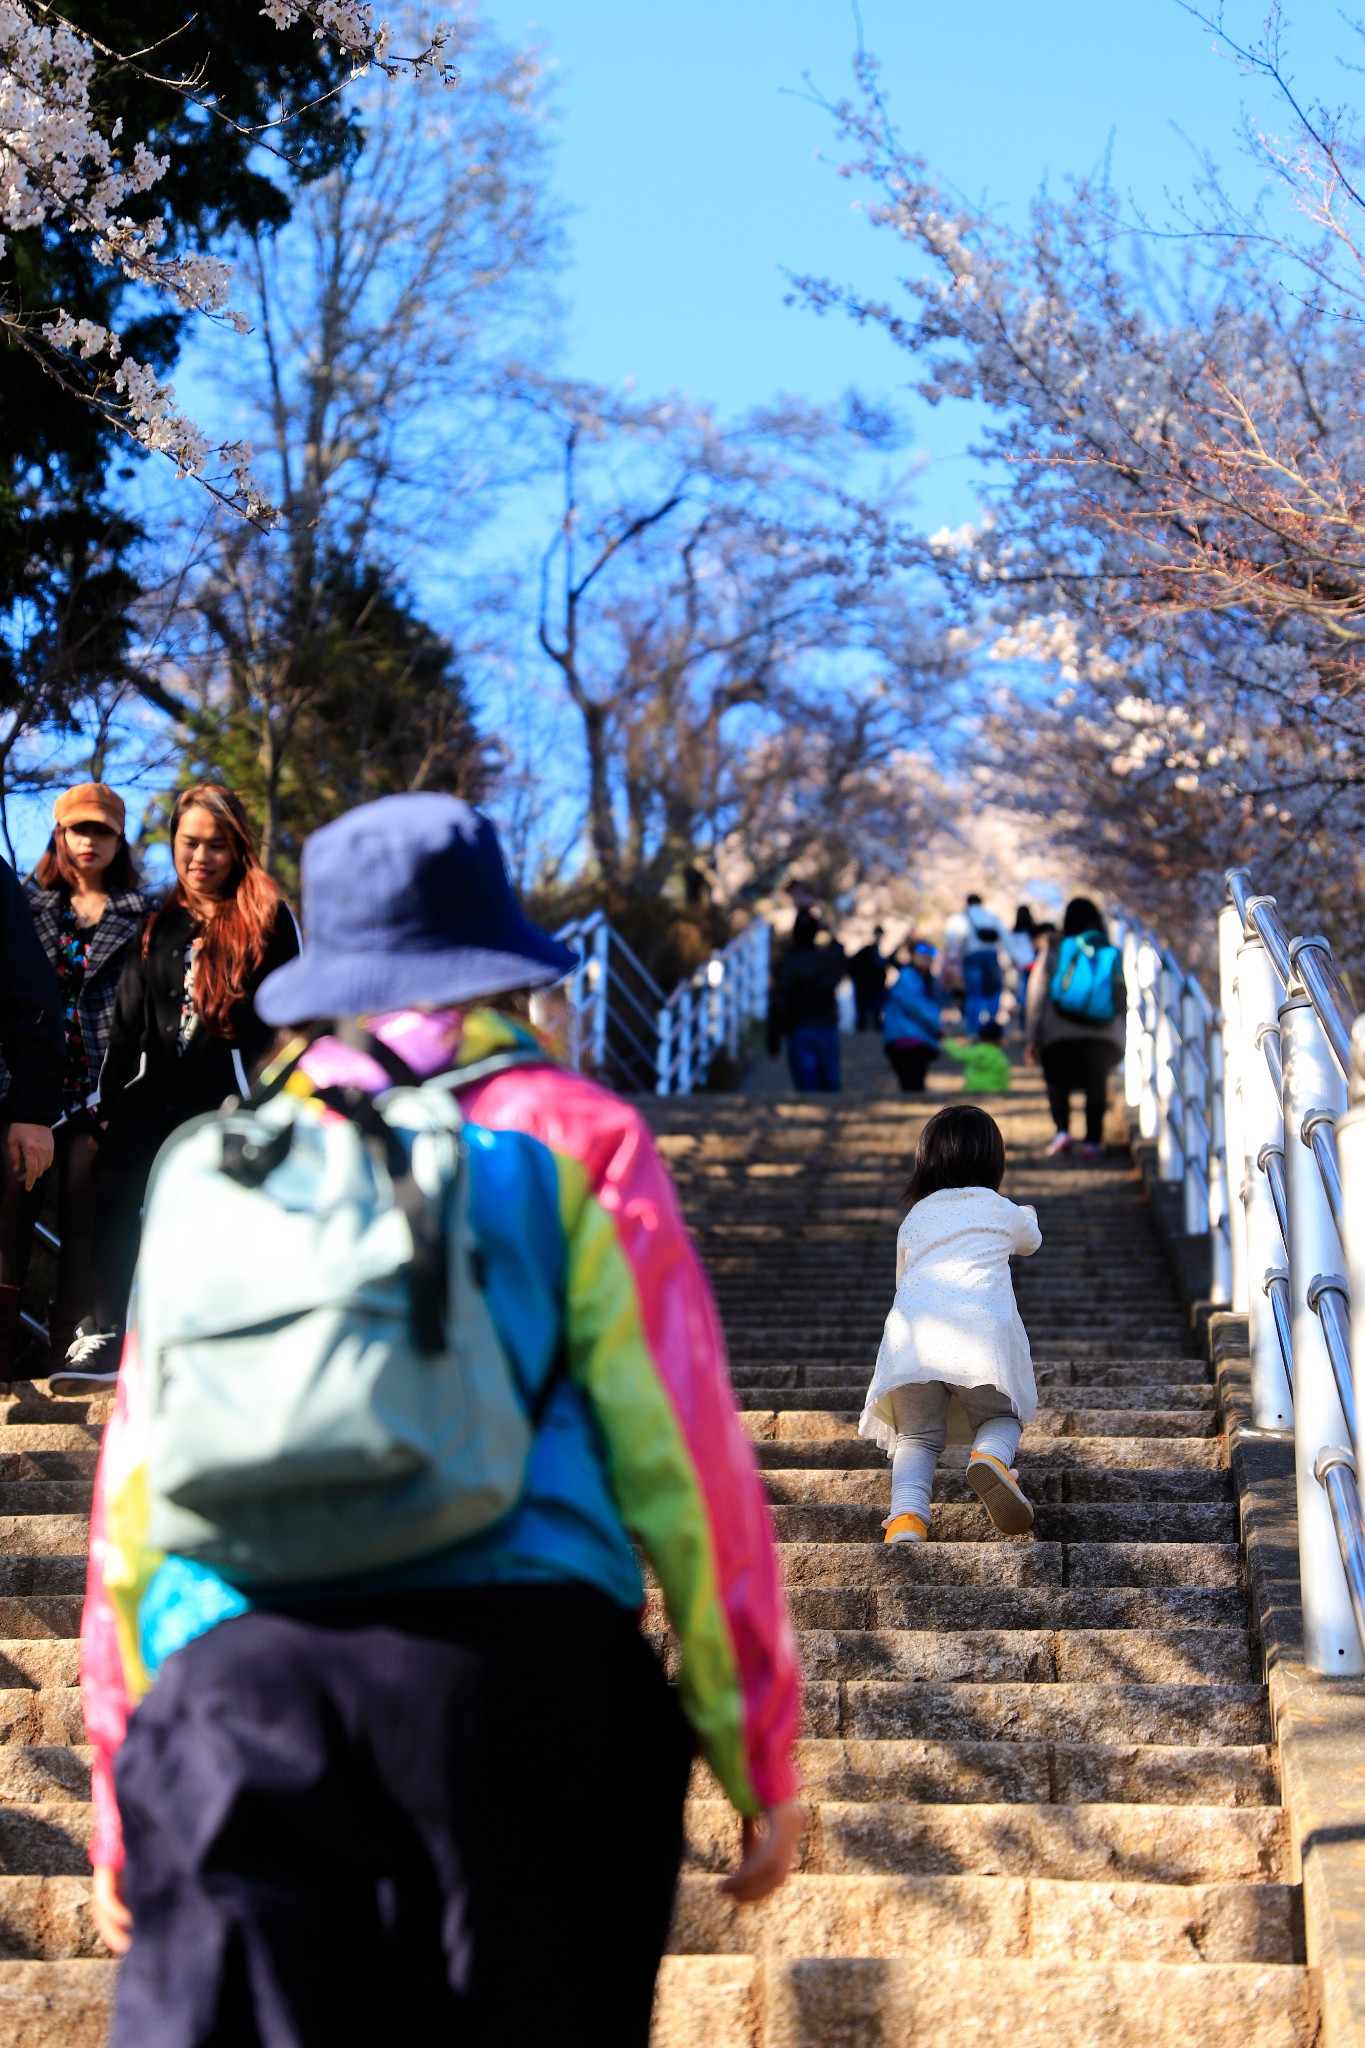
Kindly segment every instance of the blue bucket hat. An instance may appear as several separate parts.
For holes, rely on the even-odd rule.
[[[558,980],[577,964],[577,954],[530,923],[516,899],[493,825],[469,804],[451,796],[428,792],[388,796],[356,808],[314,833],[305,844],[302,865],[303,948],[301,954],[264,979],[254,1001],[264,1022],[282,1026],[324,1018],[362,1016],[415,1005],[446,1006]]]

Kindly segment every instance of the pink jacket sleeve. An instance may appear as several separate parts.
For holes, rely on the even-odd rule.
[[[561,1197],[568,1247],[568,1304],[571,1368],[593,1402],[618,1503],[656,1571],[682,1651],[681,1697],[717,1776],[741,1811],[770,1806],[792,1797],[800,1785],[793,1754],[800,1718],[799,1664],[781,1581],[771,1519],[756,1459],[737,1412],[722,1333],[711,1291],[681,1216],[671,1178],[638,1111],[589,1080],[557,1069],[523,1068],[490,1079],[463,1098],[467,1115],[482,1125],[525,1132],[545,1143],[561,1163]]]

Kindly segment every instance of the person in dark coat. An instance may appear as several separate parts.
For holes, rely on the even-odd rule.
[[[1092,1159],[1102,1155],[1109,1075],[1124,1057],[1127,1028],[1127,995],[1120,952],[1109,944],[1103,912],[1090,898],[1075,897],[1066,906],[1061,936],[1044,938],[1029,983],[1025,1021],[1025,1060],[1042,1067],[1055,1133],[1048,1149],[1053,1156],[1074,1150]],[[1054,1001],[1051,984],[1067,940],[1087,941],[1100,961],[1108,961],[1108,990],[1097,1015],[1079,1016]],[[1077,1092],[1085,1097],[1085,1139],[1077,1147],[1070,1133],[1070,1101]]]
[[[39,941],[23,889],[12,868],[0,860],[0,1049],[7,1086],[0,1102],[0,1134],[3,1140],[3,1175],[6,1195],[31,1193],[55,1157],[52,1127],[61,1116],[65,1054],[61,999],[56,977]],[[12,1285],[0,1288],[0,1376],[8,1377],[18,1325],[20,1289]]]
[[[792,1085],[800,1092],[838,1092],[841,1086],[837,988],[849,970],[846,955],[837,941],[817,944],[822,929],[813,913],[803,910],[797,915],[789,948],[777,966],[769,1009],[768,1038],[770,1055],[777,1057],[785,1037]]]
[[[100,1084],[99,1114],[106,1126],[95,1166],[94,1307],[50,1381],[53,1392],[84,1392],[116,1381],[128,1295],[137,1254],[142,1199],[155,1154],[174,1128],[248,1090],[252,1072],[271,1051],[276,1034],[257,1017],[252,997],[264,978],[299,953],[299,933],[291,912],[256,856],[250,825],[238,797],[218,785],[201,784],[181,794],[171,816],[171,841],[177,881],[123,969]]]
[[[878,924],[875,928],[872,941],[853,954],[849,963],[849,973],[855,993],[856,1030],[880,1029],[884,1008],[888,964],[879,947],[884,934],[883,928]]]
[[[116,792],[104,783],[85,783],[61,792],[54,807],[54,833],[25,891],[39,942],[56,975],[66,1050],[60,1119],[54,1133],[59,1251],[56,1296],[49,1313],[49,1360],[62,1363],[80,1321],[91,1312],[93,1301],[92,1252],[93,1170],[99,1133],[93,1111],[124,959],[155,899],[140,889],[125,831],[125,806]],[[10,1177],[0,1192],[0,1353],[8,1360],[44,1189]]]

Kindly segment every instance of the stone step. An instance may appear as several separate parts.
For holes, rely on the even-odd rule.
[[[1233,1504],[1231,1473],[1226,1468],[1165,1470],[1158,1468],[1100,1470],[1050,1469],[1046,1459],[1022,1455],[1017,1463],[1020,1483],[1034,1504],[1115,1506],[1193,1503]],[[890,1467],[885,1453],[879,1453],[879,1464],[872,1469],[790,1467],[770,1459],[765,1462],[765,1484],[770,1502],[787,1505],[824,1504],[872,1507],[886,1511],[890,1493]],[[969,1505],[975,1503],[963,1465],[949,1466],[945,1460],[934,1477],[933,1501]]]
[[[79,1631],[82,1601],[79,1594],[35,1595],[23,1598],[0,1595],[0,1637],[11,1639],[22,1637],[43,1637],[66,1638],[75,1637]]]
[[[1247,1636],[1246,1600],[1238,1587],[1099,1588],[982,1586],[960,1587],[937,1585],[874,1589],[859,1584],[827,1587],[790,1587],[788,1597],[794,1625],[799,1629],[1074,1630],[1235,1630]],[[648,1633],[665,1632],[666,1618],[661,1594],[654,1588],[647,1595],[643,1625]]]
[[[1237,1512],[1233,1502],[1120,1503],[1057,1504],[1035,1503],[1034,1536],[1039,1542],[1068,1544],[1169,1544],[1236,1543],[1238,1533]],[[809,1543],[865,1542],[880,1535],[879,1523],[888,1510],[889,1489],[884,1489],[880,1500],[866,1506],[825,1503],[773,1506],[772,1515],[779,1540]],[[1000,1542],[999,1535],[981,1504],[948,1502],[934,1508],[930,1530],[936,1543]]]
[[[1172,1807],[1135,1804],[935,1804],[888,1800],[869,1802],[814,1801],[797,1868],[818,1875],[995,1876],[1189,1885],[1214,1882],[1285,1883],[1290,1877],[1291,1849],[1286,1815],[1276,1808]],[[689,1867],[720,1874],[736,1866],[740,1847],[740,1819],[726,1800],[702,1798],[689,1801],[686,1825]]]
[[[1005,1630],[807,1629],[798,1632],[802,1666],[808,1685],[818,1681],[884,1680],[888,1682],[1072,1684],[1158,1683],[1235,1685],[1255,1682],[1250,1637],[1243,1628],[1154,1630],[1125,1629],[1057,1631]],[[662,1635],[651,1638],[662,1653],[666,1644],[670,1675],[675,1675],[673,1640]]]
[[[79,1745],[46,1746],[0,1743],[0,1802],[37,1803],[63,1800],[84,1801],[89,1799],[92,1751]]]
[[[920,1544],[787,1543],[783,1550],[783,1571],[787,1585],[845,1586],[856,1582],[871,1590],[932,1585],[1155,1587],[1193,1586],[1241,1587],[1239,1550],[1232,1544],[1057,1543],[1007,1539],[992,1543],[932,1541]]]
[[[1226,1439],[1216,1437],[1135,1439],[1042,1437],[1029,1432],[1022,1441],[1021,1464],[1037,1481],[1068,1472],[1094,1471],[1105,1475],[1186,1472],[1227,1473],[1229,1469]],[[765,1469],[887,1470],[888,1457],[873,1440],[858,1437],[855,1424],[841,1424],[836,1416],[821,1418],[834,1426],[828,1432],[808,1437],[786,1435],[756,1441],[758,1461]],[[940,1473],[966,1469],[966,1447],[950,1447],[940,1464]]]
[[[1065,1401],[1062,1406],[1042,1408],[1025,1430],[1025,1443],[1055,1436],[1109,1437],[1212,1437],[1220,1434],[1217,1418],[1211,1403],[1183,1409],[1162,1409],[1141,1404],[1099,1409]],[[855,1432],[866,1391],[865,1385],[857,1393],[817,1388],[800,1389],[800,1407],[786,1407],[736,1388],[740,1409],[751,1435],[772,1435],[779,1413],[789,1429],[800,1435],[814,1434],[811,1418],[822,1413],[833,1415]],[[1127,1389],[1110,1389],[1110,1398],[1127,1400]]]
[[[1046,1682],[953,1683],[815,1679],[805,1686],[803,1732],[811,1736],[944,1740],[988,1737],[1005,1743],[1022,1739],[1155,1744],[1257,1745],[1270,1739],[1265,1690],[1261,1685],[1228,1683]]]
[[[945,1970],[935,1950],[906,1957],[866,1959],[823,1955],[791,1961],[744,1956],[664,1958],[650,2048],[814,2048],[823,2042],[845,2048],[920,2048],[920,2044],[969,2044],[969,2048],[1218,2048],[1312,2048],[1319,2035],[1319,1997],[1315,1974],[1299,1966],[1256,1963],[1180,1967],[1138,1962],[1079,1965],[1049,1961],[956,1960]]]
[[[11,1744],[37,1745],[82,1744],[85,1738],[80,1692],[74,1687],[38,1687],[27,1685],[0,1689],[0,1746]]]
[[[1132,1379],[1119,1385],[1046,1387],[1039,1388],[1039,1411],[1082,1413],[1091,1410],[1104,1411],[1116,1405],[1129,1409],[1213,1411],[1216,1391],[1207,1381],[1190,1384],[1150,1384]],[[775,1395],[789,1391],[813,1398],[808,1405],[826,1406],[828,1397],[842,1395],[841,1406],[861,1410],[871,1375],[871,1365],[858,1374],[795,1366],[732,1376],[742,1407],[776,1406]]]
[[[79,1684],[79,1642],[71,1637],[53,1638],[31,1636],[0,1641],[0,1691],[24,1686],[57,1688],[74,1687]]]
[[[1277,1805],[1279,1794],[1274,1752],[1263,1742],[1212,1746],[1018,1738],[1000,1741],[968,1735],[942,1739],[803,1738],[797,1749],[806,1798],[866,1803],[884,1799],[936,1803],[981,1800],[989,1803],[1140,1804],[1252,1807]],[[696,1797],[715,1797],[718,1789],[700,1762],[693,1775]]]
[[[795,1876],[760,1906],[738,1908],[708,1877],[686,1872],[681,1879],[669,1945],[670,1953],[763,1955],[777,1957],[934,1955],[942,1965],[959,1957],[1026,1958],[1055,1962],[1139,1960],[1183,1965],[1248,1962],[1291,1964],[1304,1962],[1301,1902],[1297,1888],[1278,1883],[1182,1885],[949,1876]]]
[[[7,2048],[102,2048],[108,2027],[117,1967],[112,1961],[89,1959],[76,1961],[0,1961],[0,2009],[5,2015]]]
[[[15,1513],[11,1511],[0,1516],[0,1550],[14,1557],[31,1557],[61,1555],[85,1558],[88,1537],[88,1506],[85,1513],[56,1510],[52,1512]]]
[[[92,1809],[82,1802],[70,1799],[35,1803],[0,1803],[0,1873],[89,1877],[88,1850],[93,1821]]]
[[[51,1962],[103,1954],[89,1911],[89,1876],[0,1875],[0,1960],[40,1957]]]

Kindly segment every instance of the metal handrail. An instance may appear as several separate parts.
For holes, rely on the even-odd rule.
[[[770,933],[765,921],[757,920],[668,995],[601,911],[562,926],[555,936],[578,951],[578,963],[564,982],[570,1013],[568,1052],[572,1065],[616,1071],[630,1087],[644,1082],[659,1094],[688,1093],[703,1083],[722,1048],[737,1056],[743,1029],[767,1015]]]
[[[1232,1061],[1225,1075],[1226,1121],[1242,1133],[1247,1167],[1243,1204],[1248,1266],[1267,1249],[1266,1203],[1288,1259],[1288,1271],[1268,1268],[1261,1292],[1248,1291],[1254,1422],[1268,1427],[1288,1409],[1294,1426],[1302,1596],[1307,1661],[1315,1671],[1365,1674],[1365,1533],[1356,1471],[1361,1448],[1356,1377],[1363,1360],[1353,1360],[1351,1288],[1344,1277],[1354,1236],[1336,1137],[1352,1069],[1353,1004],[1325,938],[1292,936],[1273,897],[1254,893],[1247,869],[1226,876],[1236,940],[1220,946],[1225,1008],[1235,1019]],[[1352,1278],[1361,1285],[1365,1246],[1360,1244]]]
[[[1358,1488],[1359,1418],[1365,1415],[1365,1032],[1325,938],[1293,935],[1273,896],[1256,893],[1247,869],[1226,876],[1229,904],[1219,921],[1219,1006],[1143,925],[1131,922],[1123,935],[1129,995],[1128,1096],[1144,1136],[1156,1140],[1161,1178],[1183,1183],[1186,1230],[1212,1233],[1212,1298],[1246,1311],[1249,1323],[1253,1423],[1262,1430],[1294,1430],[1306,1654],[1315,1671],[1365,1675],[1365,1540]],[[1346,1117],[1348,1078],[1358,1107]]]

